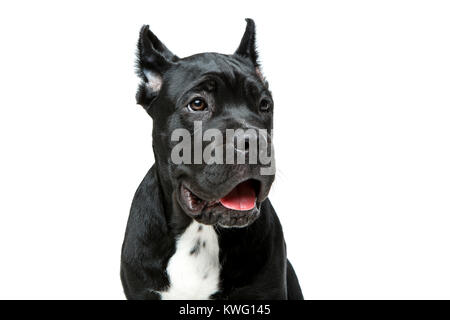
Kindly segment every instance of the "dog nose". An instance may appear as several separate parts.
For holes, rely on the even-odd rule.
[[[257,146],[257,142],[258,138],[257,136],[253,136],[250,134],[245,133],[242,135],[235,136],[234,147],[236,152],[241,153],[245,153],[245,154],[249,153],[251,148],[253,145]]]
[[[238,152],[248,153],[250,150],[250,137],[248,136],[242,136],[244,137],[237,138],[234,145],[234,149]],[[241,140],[241,141],[239,140],[240,138]]]
[[[235,148],[236,158],[238,164],[256,164],[257,162],[259,149],[258,142],[259,137],[256,130],[246,130],[236,136],[235,144]]]

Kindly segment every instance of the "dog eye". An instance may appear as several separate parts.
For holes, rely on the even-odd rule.
[[[193,111],[202,111],[206,109],[207,108],[207,104],[205,100],[202,98],[195,98],[188,104],[187,108]]]
[[[262,101],[261,99],[260,106],[260,110],[263,111],[269,111],[270,109],[272,104],[271,103],[268,99],[263,99]]]

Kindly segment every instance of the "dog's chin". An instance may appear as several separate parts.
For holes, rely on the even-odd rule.
[[[225,193],[222,197],[210,197],[199,191],[195,192],[184,183],[180,183],[177,194],[177,200],[183,211],[198,222],[203,224],[212,225],[216,225],[225,228],[243,228],[249,226],[259,217],[260,213],[261,199],[255,196],[253,204],[247,197],[243,202],[241,198],[240,207],[233,202],[239,201],[238,195],[231,199],[226,193],[236,192],[240,185],[245,184],[251,184],[256,195],[260,191],[259,182],[249,180],[231,187],[229,192]],[[199,193],[203,196],[202,198]]]

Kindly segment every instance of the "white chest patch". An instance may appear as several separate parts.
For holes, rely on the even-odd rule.
[[[218,291],[219,287],[220,266],[219,259],[219,248],[217,234],[212,226],[203,225],[193,221],[186,229],[177,240],[175,253],[170,259],[167,268],[167,272],[171,286],[165,291],[159,292],[162,300],[205,300]]]

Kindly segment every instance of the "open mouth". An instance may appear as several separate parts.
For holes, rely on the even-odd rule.
[[[228,194],[218,199],[210,201],[204,200],[194,193],[183,184],[181,186],[181,195],[184,200],[184,202],[190,211],[194,213],[196,212],[200,213],[205,208],[222,207],[230,210],[239,211],[250,211],[255,209],[257,201],[257,195],[259,192],[260,185],[259,181],[252,179],[240,183],[233,188]]]

